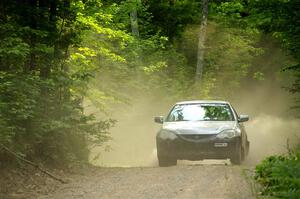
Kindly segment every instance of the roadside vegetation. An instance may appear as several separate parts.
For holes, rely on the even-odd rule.
[[[299,198],[300,194],[300,187],[299,183],[300,179],[300,151],[298,150],[288,155],[283,155],[271,156],[262,161],[256,168],[255,172],[256,172],[255,178],[257,182],[261,184],[263,187],[261,191],[261,195],[267,195],[280,198]]]
[[[288,86],[289,91],[293,93],[299,93],[300,91],[299,83],[300,77],[300,61],[300,45],[299,41],[300,33],[300,16],[298,11],[300,3],[299,1],[269,1],[265,0],[263,1],[257,2],[254,12],[256,13],[257,19],[256,20],[260,22],[258,27],[266,33],[271,34],[282,42],[283,46],[295,59],[295,63],[292,65],[285,66],[284,71],[291,70],[295,72],[296,79],[292,86]],[[263,186],[262,193],[263,195],[283,198],[295,199],[300,197],[300,150],[299,146],[292,150],[287,146],[288,153],[284,155],[276,155],[268,157],[256,166],[255,173],[256,171],[255,180]],[[292,108],[299,109],[299,98]]]
[[[112,108],[124,104],[129,104],[140,96],[153,100],[159,99],[171,103],[181,99],[212,98],[239,101],[238,93],[250,84],[259,86],[262,81],[276,81],[298,97],[300,90],[300,27],[299,0],[266,0],[256,1],[244,0],[226,1],[188,0],[152,1],[134,0],[103,1],[97,0],[28,0],[20,1],[2,0],[0,6],[0,167],[20,163],[6,148],[25,159],[47,165],[64,166],[77,162],[88,162],[91,147],[100,146],[110,139],[109,129],[119,123],[111,116]],[[257,168],[257,180],[266,187],[265,194],[288,197],[299,193],[298,150],[287,156],[275,156],[263,161]],[[277,47],[283,52],[280,57],[272,56],[272,45],[280,43]],[[292,117],[299,113],[299,97],[295,101]],[[278,179],[289,177],[286,183]],[[98,111],[88,111],[91,106]],[[281,195],[276,195],[277,186]],[[269,180],[274,175],[279,178]]]

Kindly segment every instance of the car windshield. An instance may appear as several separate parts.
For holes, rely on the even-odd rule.
[[[232,112],[228,104],[214,104],[208,103],[210,104],[181,104],[174,106],[174,107],[169,114],[166,121],[168,122],[183,121],[233,121],[234,117]]]

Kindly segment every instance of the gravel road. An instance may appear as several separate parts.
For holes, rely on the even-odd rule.
[[[48,199],[105,199],[154,199],[163,198],[204,199],[214,198],[227,199],[241,199],[256,198],[252,195],[250,186],[246,179],[243,168],[244,167],[221,164],[223,165],[207,165],[203,164],[197,165],[192,165],[180,164],[176,166],[163,168],[156,167],[132,168],[100,168],[88,169],[87,171],[75,174],[70,177],[70,183],[61,186],[54,192],[47,195],[41,195],[37,198]]]

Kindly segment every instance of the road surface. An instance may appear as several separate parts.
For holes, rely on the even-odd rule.
[[[252,194],[250,185],[244,173],[244,168],[240,166],[235,166],[223,164],[218,165],[212,164],[202,164],[196,165],[180,164],[176,166],[161,168],[157,167],[131,168],[95,168],[69,176],[70,183],[58,187],[54,192],[37,196],[38,198],[49,199],[109,199],[149,199],[168,198],[172,199],[176,198],[189,199],[217,199],[244,199],[255,198]]]

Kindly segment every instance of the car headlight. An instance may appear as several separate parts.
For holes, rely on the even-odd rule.
[[[216,137],[221,139],[228,138],[230,139],[231,138],[235,137],[240,136],[241,132],[239,129],[232,129],[228,130],[224,130],[217,135]]]
[[[178,137],[172,132],[167,130],[163,130],[159,132],[158,136],[160,139],[167,140],[167,139],[172,140],[174,140]]]

